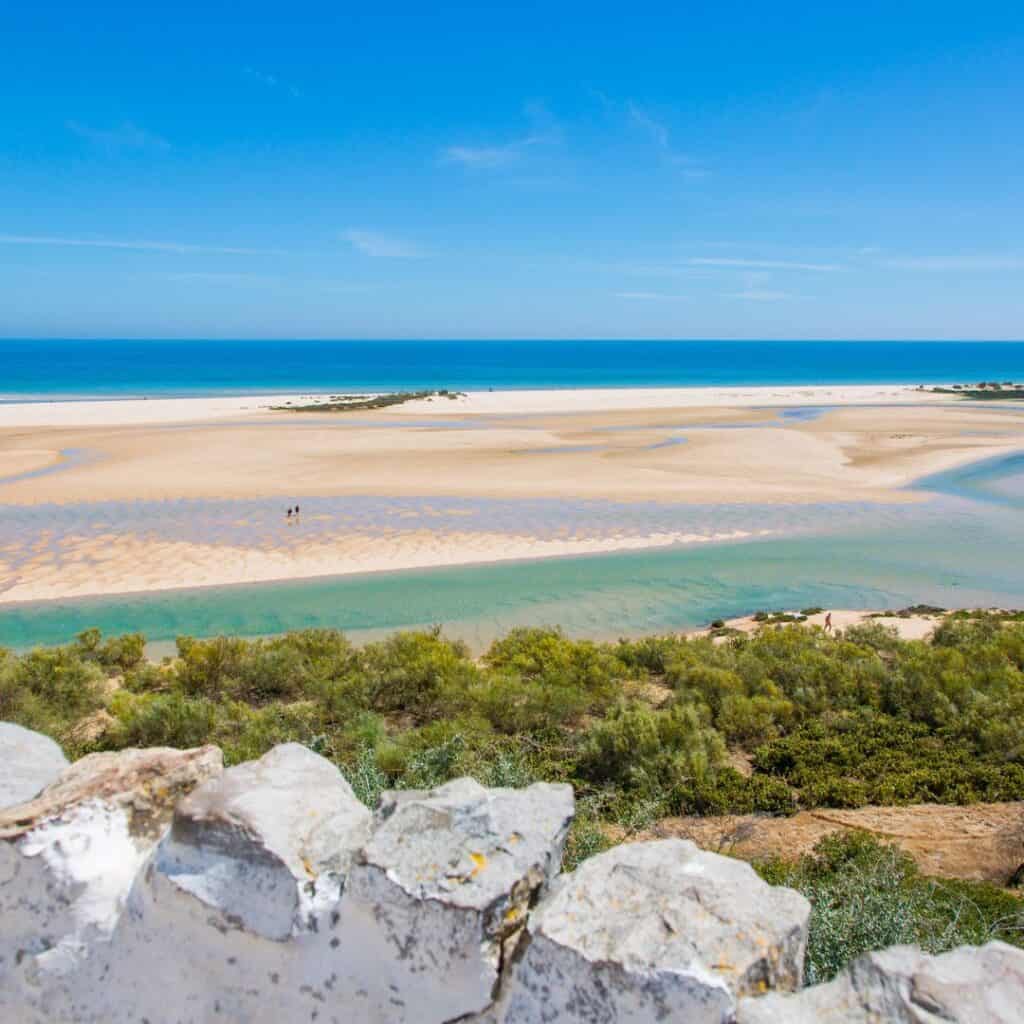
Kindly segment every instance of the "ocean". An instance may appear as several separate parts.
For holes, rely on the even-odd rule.
[[[184,396],[387,389],[451,389],[455,390],[817,384],[927,383],[1024,380],[1024,342],[584,341],[190,341],[97,340],[0,340],[0,400],[102,397]]]

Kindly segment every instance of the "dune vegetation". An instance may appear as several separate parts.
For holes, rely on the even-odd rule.
[[[946,616],[929,641],[903,641],[884,626],[869,622],[833,636],[799,623],[765,624],[754,635],[649,637],[606,643],[569,639],[556,629],[517,629],[495,642],[479,660],[439,630],[400,633],[358,648],[338,631],[310,630],[264,640],[179,638],[176,657],[157,665],[144,660],[144,638],[137,634],[107,639],[90,630],[65,647],[0,653],[0,717],[49,734],[72,756],[133,746],[219,744],[229,764],[256,758],[278,742],[299,741],[338,764],[362,800],[373,806],[383,788],[428,787],[467,773],[487,785],[521,786],[536,780],[572,782],[578,795],[578,814],[567,853],[568,866],[667,815],[757,812],[785,816],[801,808],[1024,800],[1024,620],[1009,613]],[[861,950],[896,941],[918,941],[933,951],[992,935],[1022,942],[1022,904],[1009,888],[923,880],[904,856],[872,839],[833,839],[800,863],[762,865],[767,876],[803,889],[816,903],[809,974],[820,979]],[[860,887],[859,925],[850,925],[851,892]]]

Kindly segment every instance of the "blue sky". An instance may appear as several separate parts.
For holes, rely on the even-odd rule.
[[[0,336],[155,337],[1023,338],[1024,323],[1024,7],[1011,3],[798,3],[461,5],[233,4],[108,4],[11,5],[0,25]]]

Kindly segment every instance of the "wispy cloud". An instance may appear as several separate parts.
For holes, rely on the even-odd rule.
[[[353,246],[356,250],[371,257],[396,259],[424,259],[428,253],[419,244],[403,239],[373,231],[358,229],[349,229],[342,233],[343,239]]]
[[[78,238],[70,237],[0,234],[0,244],[15,245],[77,247],[148,251],[187,254],[205,253],[253,256],[281,256],[287,254],[282,250],[160,241],[144,240],[121,240],[97,238]]]
[[[525,103],[524,114],[531,130],[520,137],[498,144],[453,144],[442,149],[440,156],[441,162],[457,164],[467,168],[476,170],[496,168],[512,164],[522,159],[530,149],[540,146],[560,142],[563,133],[558,122],[542,102]]]
[[[686,261],[690,266],[717,267],[727,269],[747,269],[820,272],[835,272],[843,269],[842,265],[827,263],[810,263],[776,260],[772,260],[714,257],[693,257]]]
[[[984,272],[1024,270],[1024,257],[1012,255],[966,255],[950,257],[895,258],[882,261],[881,265],[889,269],[942,272]]]
[[[659,148],[668,149],[670,140],[669,132],[666,125],[630,100],[627,105],[627,111],[631,120],[649,134]]]
[[[143,129],[128,120],[118,126],[110,129],[99,129],[75,120],[68,120],[65,125],[72,133],[95,144],[112,148],[127,148],[167,150],[171,148],[170,142],[161,136]]]
[[[709,172],[705,167],[700,166],[700,162],[690,155],[676,151],[672,146],[670,132],[667,124],[633,101],[629,101],[626,105],[627,114],[631,122],[637,126],[649,136],[661,153],[664,160],[679,168],[684,176],[692,178],[699,178],[707,176]]]
[[[297,98],[301,96],[300,92],[295,86],[282,82],[276,75],[264,72],[251,66],[247,66],[243,68],[243,74],[258,83],[268,88],[275,89],[279,87],[287,92],[292,96]]]
[[[160,279],[181,282],[235,283],[248,284],[270,284],[278,282],[281,278],[271,275],[240,273],[198,272],[175,272],[173,273],[164,273],[157,275]]]
[[[642,301],[689,301],[689,296],[666,293],[643,291],[627,291],[614,293],[615,297],[620,299]]]
[[[487,169],[503,166],[518,160],[523,154],[525,150],[544,141],[542,136],[529,136],[522,139],[502,145],[480,146],[456,145],[446,147],[442,152],[442,161],[448,163],[456,163],[469,168],[478,169]]]
[[[776,302],[789,300],[795,298],[792,294],[782,291],[763,289],[746,289],[738,292],[727,293],[723,296],[727,298],[758,302]]]

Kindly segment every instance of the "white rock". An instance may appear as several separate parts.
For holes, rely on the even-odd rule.
[[[738,1024],[875,1024],[882,1021],[898,1024],[1019,1024],[1024,1018],[1024,950],[997,941],[981,947],[964,946],[938,956],[928,956],[915,947],[894,947],[860,957],[832,981],[812,987],[792,996],[774,995],[742,1000],[738,1016]]]
[[[60,747],[50,738],[12,723],[0,722],[0,810],[31,800],[43,789],[54,781],[69,764]]]
[[[398,792],[386,794],[377,813],[375,833],[352,867],[341,908],[346,937],[346,968],[356,987],[350,1020],[424,1024],[441,1022],[484,1010],[493,999],[501,972],[521,935],[530,905],[558,870],[574,807],[571,786],[536,784],[524,790],[485,789],[470,779],[460,779],[428,792]]]
[[[215,1005],[218,1020],[242,1022],[346,1019],[343,1010],[324,1006],[338,980],[338,902],[353,855],[368,839],[372,816],[334,765],[299,744],[284,744],[258,760],[234,767],[197,789],[178,805],[171,829],[136,885],[112,945],[117,975],[108,1017],[129,1013],[132,1020],[195,1022],[208,1020]],[[132,989],[135,977],[146,977],[149,985]]]
[[[334,765],[302,745],[292,743],[277,746],[260,760],[239,765],[198,789],[179,804],[169,836],[158,851],[155,870],[172,885],[198,899],[233,924],[270,939],[285,940],[319,902],[336,900],[353,854],[368,839],[372,814],[354,795],[349,784]]]
[[[558,880],[530,917],[528,944],[509,981],[496,1017],[510,1024],[558,1020],[559,1024],[676,1021],[692,1024],[722,1024],[732,1019],[738,996],[773,988],[794,989],[801,977],[810,907],[796,891],[767,885],[744,863],[702,851],[688,841],[670,840],[623,845],[584,862],[576,871]]]
[[[0,1011],[12,1011],[11,1020],[78,1020],[77,1000],[89,1000],[89,993],[76,983],[91,956],[105,949],[139,869],[167,827],[176,800],[201,781],[222,771],[221,752],[213,746],[191,751],[155,749],[91,755],[77,762],[34,800],[0,812]]]

